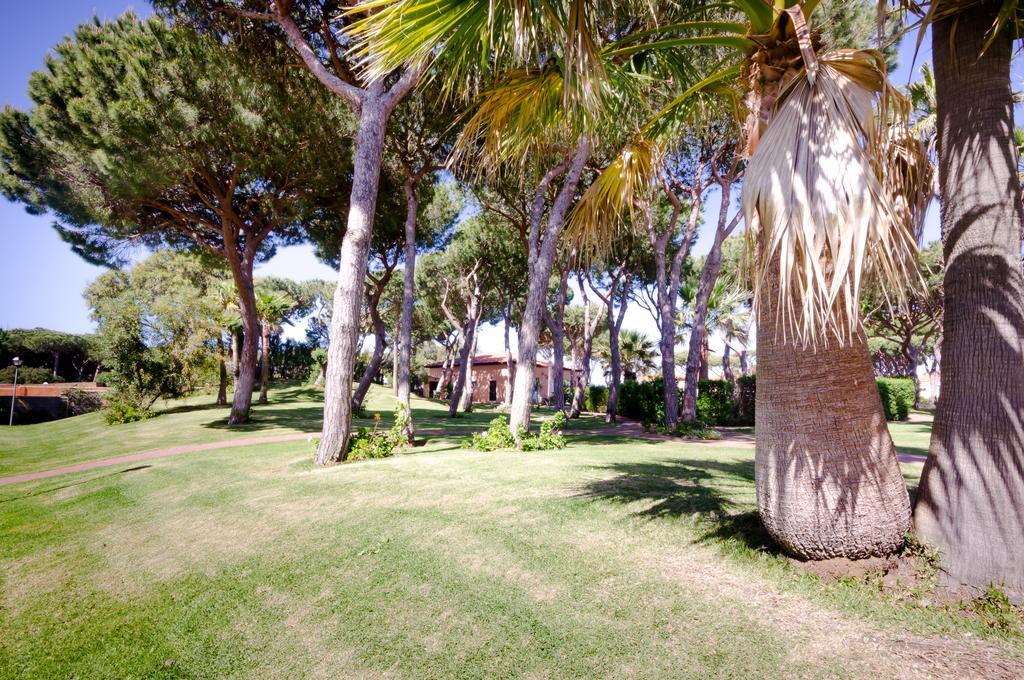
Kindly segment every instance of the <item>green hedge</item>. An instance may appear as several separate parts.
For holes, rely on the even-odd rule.
[[[590,385],[585,394],[583,410],[589,412],[602,413],[606,411],[608,400],[608,387],[600,385]]]
[[[23,384],[60,383],[65,382],[63,377],[58,376],[54,377],[51,368],[42,368],[22,366],[18,371],[18,383]],[[0,369],[0,383],[13,383],[15,370],[14,366],[8,366]]]
[[[912,378],[884,378],[876,378],[876,382],[886,419],[890,421],[899,421],[906,420],[915,400],[915,386]]]
[[[754,425],[754,406],[756,391],[756,376],[747,376],[735,382],[720,380],[700,381],[698,385],[697,414],[698,420],[709,425]],[[661,378],[642,383],[630,381],[623,383],[620,389],[618,412],[622,416],[652,423],[664,423],[664,402]],[[681,406],[683,394],[680,389],[678,397]]]

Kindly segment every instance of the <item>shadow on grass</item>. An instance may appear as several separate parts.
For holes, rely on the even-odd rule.
[[[579,491],[581,497],[627,504],[644,503],[646,507],[635,514],[651,519],[686,518],[694,520],[699,532],[696,542],[717,544],[725,547],[731,544],[744,550],[781,556],[781,552],[764,529],[757,512],[748,509],[750,505],[734,501],[731,489],[749,493],[754,483],[754,461],[723,461],[683,458],[660,463],[615,463],[598,469],[615,471],[616,476],[591,482]]]

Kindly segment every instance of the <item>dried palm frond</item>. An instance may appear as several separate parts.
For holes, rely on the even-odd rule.
[[[915,282],[916,231],[923,215],[919,186],[925,179],[911,146],[903,144],[906,123],[907,103],[886,79],[883,57],[876,51],[839,50],[821,57],[813,85],[803,73],[780,94],[775,114],[747,168],[742,200],[750,240],[757,240],[758,252],[754,291],[765,290],[765,276],[776,267],[781,281],[777,290],[781,330],[786,339],[808,345],[832,336],[844,343],[859,326],[859,295],[865,276],[874,278],[899,301],[908,285]]]
[[[531,151],[564,141],[570,132],[563,101],[564,80],[556,69],[534,70],[521,69],[510,72],[500,84],[485,93],[479,105],[466,122],[455,143],[451,165],[469,174],[480,175],[496,172],[505,164],[511,161],[525,162]]]
[[[604,253],[614,242],[617,230],[623,225],[627,216],[633,220],[639,210],[645,209],[653,184],[656,180],[660,159],[660,152],[657,146],[649,140],[637,139],[625,147],[615,159],[597,177],[578,202],[569,217],[566,229],[567,239],[579,244],[581,252],[592,254]]]

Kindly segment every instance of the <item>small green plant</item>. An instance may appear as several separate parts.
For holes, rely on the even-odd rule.
[[[565,448],[566,442],[561,432],[566,423],[566,415],[560,411],[540,425],[540,431],[536,436],[520,431],[521,449],[525,451],[533,451],[559,449]],[[508,419],[504,417],[498,417],[491,421],[488,430],[483,433],[474,433],[470,439],[463,440],[461,448],[485,451],[492,451],[504,449],[512,449],[516,447],[516,442],[509,425]]]
[[[970,604],[971,610],[981,618],[987,626],[993,629],[1006,632],[1020,631],[1022,623],[1021,615],[1011,602],[1005,592],[995,585],[990,585],[986,590],[983,596],[974,600]]]
[[[392,456],[395,450],[402,445],[404,438],[403,430],[409,417],[400,403],[395,412],[395,421],[391,428],[387,430],[381,428],[381,417],[379,413],[374,413],[374,425],[372,429],[360,428],[350,439],[348,455],[348,460],[352,461],[384,458]]]
[[[101,394],[76,388],[69,388],[64,391],[64,395],[69,415],[75,416],[99,410],[104,407],[104,402]]]
[[[541,424],[540,431],[537,435],[527,435],[522,437],[521,447],[523,451],[535,451],[561,449],[565,448],[566,444],[562,431],[566,423],[566,418],[564,412],[558,411],[554,416]]]
[[[508,419],[504,417],[497,417],[491,421],[487,430],[482,433],[473,433],[470,439],[463,440],[462,448],[484,451],[492,451],[502,449],[515,448],[515,441],[510,428]]]

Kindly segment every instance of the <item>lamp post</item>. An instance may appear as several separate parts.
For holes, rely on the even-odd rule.
[[[12,362],[15,369],[14,376],[14,383],[12,392],[11,409],[9,420],[9,426],[13,426],[13,419],[16,397],[16,391],[19,368],[23,361],[18,357],[14,357]]]

